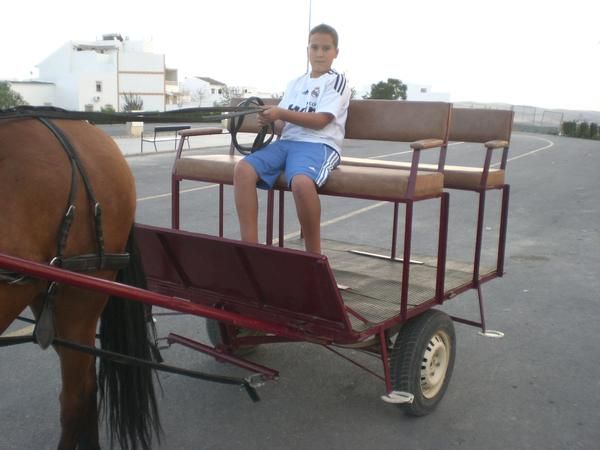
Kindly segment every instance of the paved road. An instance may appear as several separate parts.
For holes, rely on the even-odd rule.
[[[520,133],[514,134],[508,176],[512,188],[506,268],[507,276],[484,285],[489,327],[506,333],[503,339],[482,338],[472,327],[457,325],[457,357],[453,377],[445,398],[434,413],[421,419],[410,418],[380,400],[381,382],[321,348],[307,344],[283,344],[259,349],[252,359],[281,371],[281,379],[260,389],[262,402],[254,405],[239,389],[168,375],[159,376],[164,392],[160,404],[165,435],[160,449],[395,449],[401,447],[411,449],[598,449],[600,430],[597,414],[600,391],[600,351],[594,340],[600,318],[600,210],[597,199],[600,147],[597,142]],[[4,390],[0,404],[0,449],[53,449],[59,435],[57,361],[52,351],[42,352],[31,344],[2,350],[0,377]],[[323,198],[323,237],[386,245],[390,226],[390,208],[383,206],[357,213],[375,202]],[[173,154],[161,153],[148,156],[127,158],[138,183],[138,222],[169,226],[169,175]],[[216,190],[209,184],[187,183],[182,201],[184,229],[208,232],[216,231]],[[451,193],[451,255],[469,254],[464,249],[471,241],[472,194],[456,192]],[[239,372],[178,346],[164,351],[166,361],[194,369],[238,374]],[[204,340],[203,319],[188,317],[161,318],[158,324],[160,333],[174,331]],[[460,143],[450,148],[449,163],[481,161],[483,157],[479,147]],[[472,317],[476,314],[474,293],[466,293],[445,304],[444,310]],[[417,216],[417,247],[427,247],[431,212],[426,205]],[[498,199],[491,197],[487,207],[486,228],[491,236],[497,228],[495,208]],[[370,150],[370,156],[404,152],[406,148],[377,143]],[[225,235],[237,236],[234,212],[229,209]],[[290,210],[286,230],[291,233],[298,229]],[[345,151],[350,156],[358,155],[360,148],[350,142]],[[377,361],[366,358],[365,363],[378,370]],[[406,153],[387,157],[407,160]]]

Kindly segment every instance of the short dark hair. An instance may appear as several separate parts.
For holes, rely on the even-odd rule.
[[[329,25],[325,24],[321,24],[312,28],[309,33],[309,39],[313,34],[317,33],[328,34],[333,38],[334,44],[337,49],[338,45],[338,34],[336,30],[332,27]]]

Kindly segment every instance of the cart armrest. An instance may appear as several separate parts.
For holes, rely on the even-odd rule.
[[[423,150],[442,147],[444,145],[444,141],[440,139],[423,139],[411,143],[410,146],[413,150]]]
[[[179,131],[179,135],[183,137],[200,136],[219,134],[223,134],[223,128],[209,127],[207,128],[195,128],[183,130]]]
[[[487,149],[495,149],[508,147],[509,144],[508,141],[502,140],[493,140],[491,141],[485,142],[484,145]]]

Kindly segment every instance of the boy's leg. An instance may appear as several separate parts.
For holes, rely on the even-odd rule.
[[[258,214],[258,202],[256,186],[258,179],[258,175],[252,166],[243,160],[237,163],[234,170],[234,192],[235,202],[240,228],[241,240],[249,242],[258,242],[257,220]]]
[[[286,150],[284,141],[277,141],[263,149],[251,154],[236,164],[234,171],[234,189],[235,203],[240,225],[241,240],[249,242],[258,242],[258,227],[257,223],[258,213],[258,205],[257,186],[266,189],[271,189],[285,164]]]
[[[340,159],[338,153],[324,144],[300,142],[296,142],[290,149],[287,160],[285,173],[293,193],[298,217],[304,234],[306,250],[310,252],[321,253],[320,236],[320,218],[321,208],[317,188],[322,186],[326,181],[330,173],[339,163]]]
[[[293,177],[291,185],[292,190],[296,207],[297,215],[303,231],[306,251],[316,253],[321,253],[320,238],[320,216],[321,214],[320,201],[314,181],[306,175],[300,174]]]

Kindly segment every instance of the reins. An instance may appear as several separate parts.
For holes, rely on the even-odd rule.
[[[269,124],[262,127],[257,134],[251,146],[244,146],[240,144],[237,139],[237,134],[241,128],[244,120],[244,115],[232,117],[229,121],[228,129],[231,135],[231,140],[234,147],[242,154],[247,155],[261,149],[270,143],[275,135],[275,128],[274,123]],[[252,108],[253,106],[260,111],[262,110],[261,106],[265,104],[259,97],[251,97],[239,103],[238,108]]]
[[[86,120],[94,124],[114,124],[130,122],[164,123],[181,122],[199,123],[204,122],[217,121],[259,112],[263,109],[261,107],[244,105],[236,106],[206,107],[187,108],[164,112],[97,112],[71,111],[56,107],[36,106],[25,105],[6,109],[0,109],[0,119],[35,118],[77,120]]]

